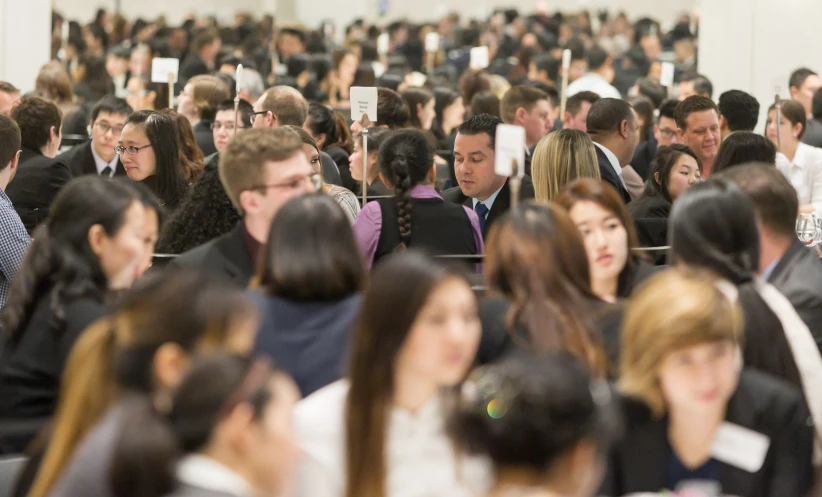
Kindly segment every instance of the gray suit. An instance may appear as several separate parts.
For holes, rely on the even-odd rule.
[[[822,264],[816,254],[797,239],[792,244],[775,267],[768,280],[772,284],[785,295],[809,328],[818,346],[822,351]]]
[[[816,147],[822,147],[822,120],[814,118],[808,120],[806,130],[802,138],[803,143]]]

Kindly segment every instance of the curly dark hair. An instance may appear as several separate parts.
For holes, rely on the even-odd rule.
[[[183,201],[164,227],[157,245],[157,253],[179,254],[203,244],[232,230],[242,218],[230,201],[220,180],[216,159],[206,166],[190,193]]]

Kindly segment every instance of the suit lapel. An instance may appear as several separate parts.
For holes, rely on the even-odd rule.
[[[85,175],[98,175],[96,164],[92,151],[92,142],[90,139],[84,146],[83,144],[84,149],[82,151],[82,173]]]
[[[509,181],[506,180],[497,197],[494,201],[487,217],[483,233],[483,237],[485,237],[491,226],[496,220],[509,210],[510,206],[510,194]]]
[[[796,238],[792,244],[775,267],[768,280],[772,283],[776,283],[785,277],[788,270],[797,260],[801,256],[802,252],[810,250],[797,239]],[[766,268],[760,268],[760,270],[764,270]]]
[[[247,286],[254,272],[254,265],[245,243],[243,232],[243,225],[241,221],[237,227],[224,237],[217,242],[215,248],[219,253],[222,264],[225,271],[233,280],[240,282],[243,286]]]
[[[670,454],[670,449],[667,443],[667,418],[656,420],[649,420],[631,439],[631,444],[623,449],[620,463],[625,467],[622,473],[626,479],[621,489],[630,492],[658,492],[664,488]]]

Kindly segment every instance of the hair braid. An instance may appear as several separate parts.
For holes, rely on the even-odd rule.
[[[393,160],[391,164],[391,168],[393,175],[392,181],[395,189],[395,200],[397,204],[398,212],[398,222],[400,238],[400,244],[398,247],[406,248],[410,245],[411,237],[411,218],[413,206],[409,193],[412,186],[409,171],[408,161],[406,157],[402,155],[397,155]]]

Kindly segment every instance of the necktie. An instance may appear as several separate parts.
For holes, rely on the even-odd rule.
[[[100,175],[101,177],[110,178],[111,176],[112,170],[110,166],[106,166],[101,172]]]
[[[486,217],[489,212],[488,208],[484,203],[478,202],[474,209],[479,219],[479,223],[480,231],[484,233],[485,231]]]

